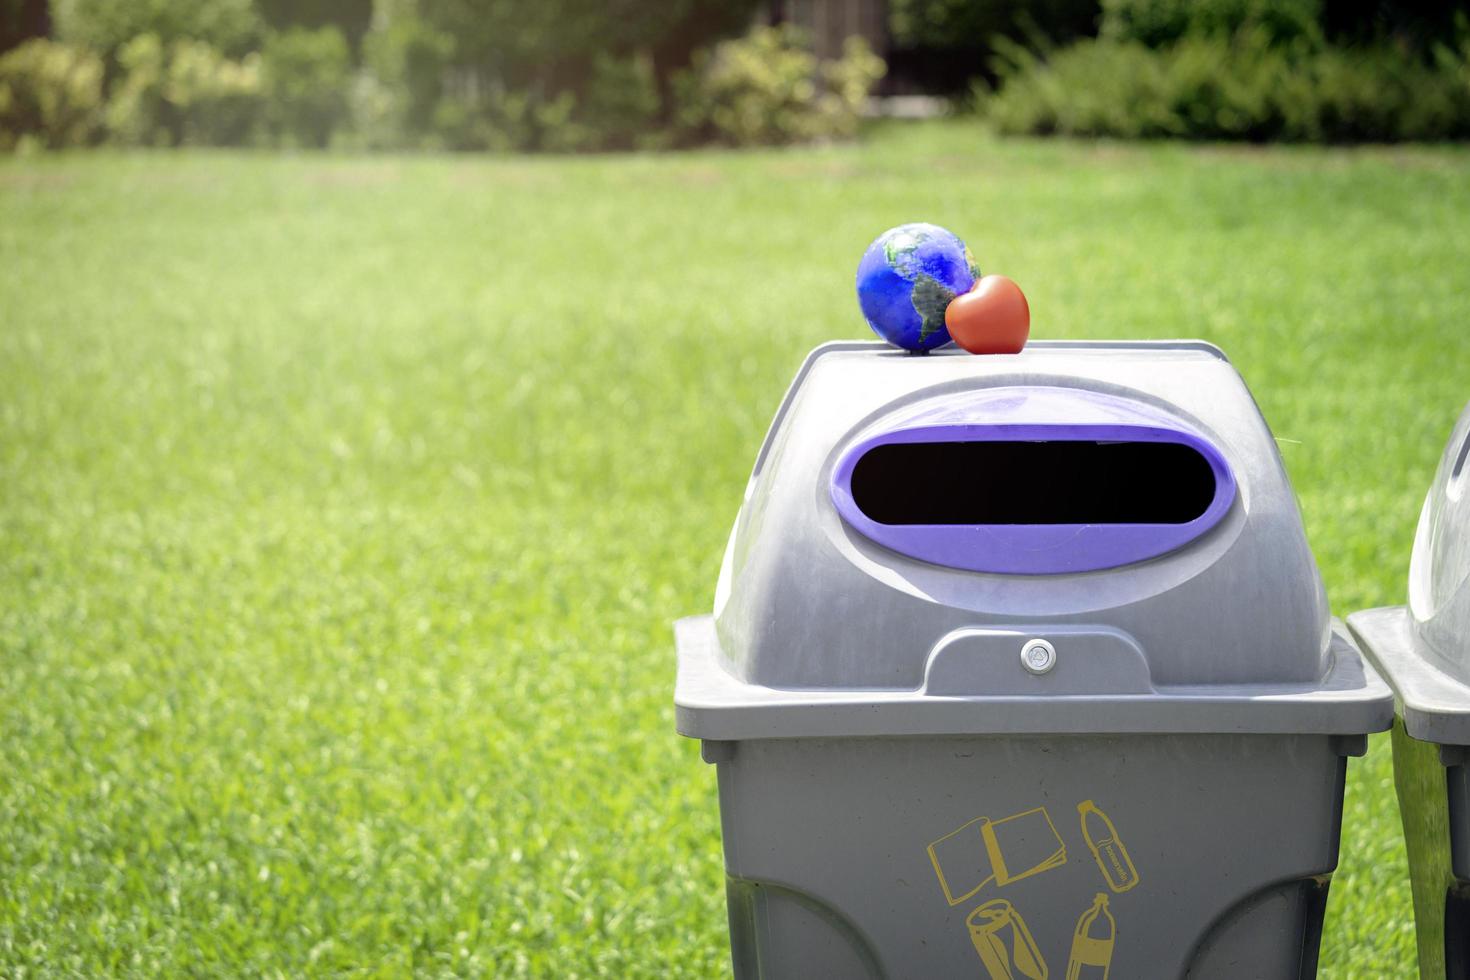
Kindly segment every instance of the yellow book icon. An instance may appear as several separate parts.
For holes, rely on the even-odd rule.
[[[928,845],[928,853],[948,904],[957,905],[971,897],[993,880],[1000,887],[1065,864],[1067,851],[1044,806],[993,821],[986,817],[978,817]]]

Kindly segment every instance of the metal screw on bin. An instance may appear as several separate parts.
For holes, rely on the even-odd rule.
[[[1021,650],[1021,661],[1024,668],[1031,673],[1039,675],[1048,672],[1056,665],[1056,650],[1048,641],[1039,638],[1028,641]]]

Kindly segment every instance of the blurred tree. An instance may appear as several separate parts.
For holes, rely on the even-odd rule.
[[[347,110],[347,86],[351,69],[348,46],[340,31],[330,25],[314,29],[295,28],[270,36],[262,52],[262,84],[268,99],[268,119],[277,139],[285,145],[326,147],[339,126],[345,121]]]
[[[314,28],[329,26],[337,28],[354,51],[360,50],[361,43],[373,20],[374,0],[255,0],[263,20],[271,28],[278,31],[295,27]]]
[[[1314,45],[1322,41],[1321,24],[1324,0],[1104,0],[1102,35],[1111,39],[1137,41],[1151,47],[1167,45],[1187,36],[1230,37],[1247,28],[1261,30],[1272,44],[1303,39]]]
[[[1263,31],[1273,43],[1305,42],[1315,48],[1324,44],[1370,46],[1387,42],[1400,49],[1429,59],[1438,45],[1454,45],[1470,32],[1470,0],[1230,0],[1103,0],[1103,36],[1120,40],[1135,40],[1151,47],[1165,46],[1188,36],[1228,37],[1247,29]]]
[[[895,41],[908,46],[933,48],[973,46],[997,35],[1015,36],[1032,26],[1053,39],[1086,35],[1096,31],[1100,3],[1077,0],[1034,0],[1028,3],[1008,3],[1001,0],[892,0],[890,7],[890,24]]]
[[[889,17],[892,41],[888,65],[898,87],[953,94],[962,90],[976,77],[993,78],[992,61],[997,37],[1032,46],[1040,44],[1057,45],[1097,34],[1101,9],[1100,0],[1030,0],[1020,3],[1003,0],[891,0]]]
[[[1322,25],[1327,38],[1335,43],[1362,44],[1384,40],[1424,56],[1432,55],[1436,46],[1466,40],[1470,32],[1470,0],[1334,0],[1324,6]]]
[[[434,129],[434,119],[444,92],[446,72],[453,52],[453,39],[410,13],[395,18],[384,27],[368,33],[363,43],[363,60],[370,83],[378,91],[367,93],[376,97],[376,102],[367,106],[375,132],[367,134],[369,141],[389,145],[399,142],[417,145]]]
[[[12,49],[27,39],[46,36],[51,28],[47,0],[0,0],[0,53]]]
[[[636,145],[639,138],[654,129],[662,106],[651,60],[647,55],[620,58],[600,52],[594,60],[586,95],[579,112],[594,141],[601,147],[625,149]]]
[[[656,5],[637,0],[419,0],[415,6],[422,19],[454,40],[454,63],[512,88],[552,92],[580,87],[589,77],[598,54],[622,57],[648,51],[661,81],[689,62],[693,51],[748,27],[759,0],[666,0]]]
[[[142,34],[152,34],[165,44],[183,38],[205,41],[227,55],[238,56],[256,48],[263,35],[263,24],[254,0],[53,0],[52,13],[57,36],[68,42],[85,45],[109,58],[125,43]]]
[[[976,77],[995,82],[996,51],[1016,42],[1030,49],[1048,49],[1099,34],[1114,41],[1135,42],[1158,49],[1189,37],[1231,37],[1243,31],[1260,32],[1271,44],[1303,44],[1314,50],[1326,44],[1371,45],[1385,41],[1430,60],[1439,46],[1454,46],[1470,35],[1470,0],[1228,0],[1027,0],[1019,3],[1002,0],[889,0],[893,47],[889,55],[890,87],[949,93],[965,88]]]

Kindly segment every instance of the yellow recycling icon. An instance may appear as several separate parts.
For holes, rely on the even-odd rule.
[[[1002,886],[1066,864],[1066,849],[1045,807],[1038,807],[995,821],[980,816],[928,845],[928,853],[948,903],[954,906],[973,896],[991,881]]]
[[[1111,819],[1091,800],[1085,800],[1077,806],[1084,839],[1110,889],[1115,893],[1123,893],[1135,887],[1139,880],[1137,871]]]
[[[995,899],[976,908],[967,919],[972,941],[990,980],[1048,980],[1048,968],[1024,920],[1011,903],[1003,899]]]
[[[1106,893],[1097,893],[1093,903],[1082,915],[1075,926],[1072,946],[1065,980],[1081,980],[1084,968],[1095,968],[1088,970],[1086,976],[1100,980],[1107,980],[1114,949],[1116,934],[1116,923],[1108,909],[1108,897]],[[1102,969],[1100,975],[1096,972],[1096,968]]]

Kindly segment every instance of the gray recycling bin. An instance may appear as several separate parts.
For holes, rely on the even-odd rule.
[[[1410,862],[1422,977],[1470,978],[1470,464],[1470,409],[1468,405],[1455,427],[1422,510],[1410,564],[1407,606],[1368,610],[1348,616],[1348,624],[1395,691],[1399,709],[1392,739],[1395,777]]]
[[[1204,343],[1036,343],[1019,355],[977,357],[954,351],[911,357],[872,343],[829,343],[810,354],[782,403],[759,454],[722,564],[712,614],[678,622],[677,726],[717,768],[734,973],[743,977],[1307,977],[1314,973],[1329,876],[1336,866],[1346,759],[1392,722],[1392,694],[1333,620],[1274,441],[1243,382],[1219,350]]]

